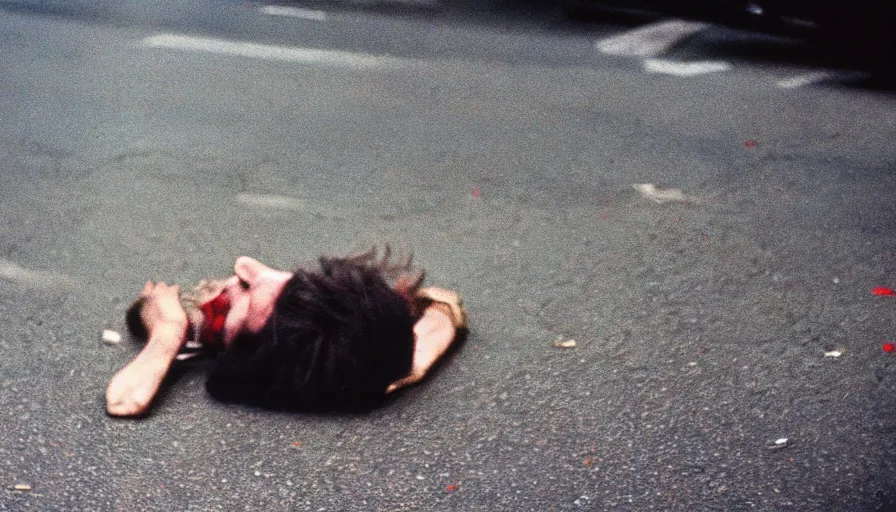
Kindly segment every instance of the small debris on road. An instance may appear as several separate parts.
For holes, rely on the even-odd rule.
[[[769,446],[769,449],[774,450],[782,449],[787,447],[789,444],[789,439],[787,438],[780,438],[776,440],[775,440],[773,444]]]
[[[896,344],[890,343],[884,343],[883,348],[884,352],[891,353],[895,351],[896,351]]]
[[[640,193],[643,198],[647,199],[659,204],[671,202],[696,202],[697,198],[685,195],[680,189],[661,189],[650,183],[631,185]]]
[[[747,140],[745,143],[745,147],[750,148],[756,147],[758,143],[754,140]]]
[[[475,188],[471,190],[473,197],[477,197],[477,198],[481,196],[481,193],[479,189]]]
[[[825,351],[824,353],[824,357],[830,357],[837,358],[841,356],[845,351],[846,350],[833,350],[831,351]]]
[[[567,349],[576,347],[577,343],[575,339],[571,339],[565,340],[562,339],[554,341],[553,346],[556,348],[562,348]]]
[[[885,287],[878,287],[873,290],[873,294],[875,295],[882,296],[891,296],[896,295],[896,291],[892,289]]]
[[[457,489],[457,485],[455,484],[450,484],[445,487],[445,492],[450,493],[452,493],[456,491]]]
[[[107,344],[117,344],[121,342],[122,338],[121,334],[113,330],[106,329],[102,331],[102,341]]]
[[[32,489],[31,485],[27,484],[15,484],[12,488],[12,490],[23,492],[30,492]]]

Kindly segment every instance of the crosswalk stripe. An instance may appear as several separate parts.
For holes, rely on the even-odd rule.
[[[292,62],[301,64],[356,68],[398,68],[407,65],[411,61],[392,57],[348,52],[344,51],[293,47],[226,40],[213,38],[206,38],[169,34],[160,34],[145,38],[144,47],[153,48],[196,51],[267,60]]]
[[[323,11],[294,7],[269,5],[261,8],[262,13],[273,16],[278,16],[291,17],[314,21],[325,21],[327,18],[327,14]]]
[[[665,74],[676,76],[686,77],[715,72],[727,71],[731,68],[730,64],[722,61],[679,62],[657,59],[648,59],[644,61],[644,67],[645,71],[650,73]]]
[[[595,48],[604,54],[616,56],[643,57],[653,57],[661,55],[685,39],[710,26],[709,24],[682,20],[668,20],[660,22],[649,24],[613,37],[606,38],[595,43]]]

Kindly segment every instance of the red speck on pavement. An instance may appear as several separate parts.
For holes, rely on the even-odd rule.
[[[445,491],[449,493],[455,492],[457,489],[457,485],[453,484],[450,484],[445,487]]]
[[[895,349],[896,351],[896,346],[892,343],[885,343],[883,346],[883,350],[888,353],[894,352]]]
[[[753,140],[748,140],[745,142],[745,146],[748,148],[756,147],[757,145],[757,141]]]
[[[479,189],[474,188],[474,189],[471,190],[473,196],[476,197],[480,197],[481,193]]]
[[[891,296],[896,295],[896,291],[892,289],[884,287],[878,287],[873,290],[873,294],[876,295],[887,296]]]

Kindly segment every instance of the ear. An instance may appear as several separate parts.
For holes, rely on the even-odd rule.
[[[266,266],[254,258],[246,256],[241,256],[235,261],[234,270],[235,274],[242,280],[248,283],[253,283],[261,271]]]

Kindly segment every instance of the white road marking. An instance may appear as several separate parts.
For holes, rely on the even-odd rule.
[[[710,26],[709,24],[682,20],[670,20],[654,23],[626,32],[620,35],[607,38],[596,42],[595,48],[605,54],[617,56],[642,57],[654,57],[662,54],[688,37]]]
[[[5,279],[39,287],[52,287],[67,286],[72,284],[72,280],[66,276],[55,272],[30,270],[10,261],[0,259],[0,279]]]
[[[827,71],[820,71],[816,72],[812,72],[785,79],[778,82],[777,85],[782,88],[789,89],[797,88],[823,81],[832,77],[832,73]]]
[[[313,21],[324,21],[327,19],[327,15],[324,11],[293,7],[269,5],[261,8],[261,12],[268,15],[277,16],[293,17]]]
[[[256,194],[250,194],[242,193],[237,195],[237,202],[241,204],[254,207],[258,207],[270,209],[278,209],[296,211],[306,210],[306,206],[305,202],[299,199],[287,196]]]
[[[161,34],[145,38],[144,47],[153,48],[196,51],[267,60],[292,62],[302,64],[336,67],[365,68],[396,68],[406,66],[410,61],[405,59],[336,50],[331,50],[293,47],[234,41],[212,38],[204,38],[170,34]]]
[[[657,59],[648,59],[644,61],[644,68],[646,72],[686,77],[709,73],[726,71],[731,68],[730,64],[722,61],[679,62]]]

